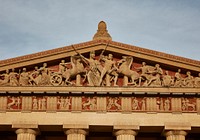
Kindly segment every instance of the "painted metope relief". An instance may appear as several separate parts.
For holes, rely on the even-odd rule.
[[[10,96],[6,97],[1,95],[0,100],[0,110],[5,111],[62,111],[83,111],[96,112],[100,111],[111,112],[200,112],[200,99],[195,97],[157,97],[111,97],[105,96],[107,97],[89,96]]]

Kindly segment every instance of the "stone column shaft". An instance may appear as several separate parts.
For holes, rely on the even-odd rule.
[[[16,132],[17,136],[17,140],[36,140],[36,136],[37,132],[35,130],[31,129],[24,128],[26,129],[17,129]]]
[[[170,130],[172,131],[168,131],[165,133],[166,139],[167,140],[185,140],[185,137],[187,134],[188,133],[182,130]]]
[[[137,132],[132,130],[120,130],[116,132],[115,133],[117,140],[135,140],[135,136],[137,135]]]
[[[67,136],[67,140],[85,140],[86,138],[86,136],[87,132],[85,130],[81,129],[70,129],[65,132],[65,133]]]

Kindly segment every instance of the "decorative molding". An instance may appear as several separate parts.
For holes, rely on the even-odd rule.
[[[129,51],[133,51],[133,52],[145,54],[147,55],[151,55],[165,59],[168,59],[172,61],[178,61],[178,62],[191,64],[197,66],[199,66],[200,65],[200,61],[182,57],[169,54],[148,49],[143,48],[136,46],[113,41],[109,41],[109,46],[114,46],[122,48],[120,49],[125,49]],[[65,53],[71,51],[73,51],[73,48],[70,46],[65,46],[63,47],[54,49],[40,52],[28,55],[20,56],[21,57],[12,58],[4,60],[0,60],[0,67],[11,64],[18,63],[31,60],[45,57],[61,53]],[[74,44],[73,46],[78,49],[82,49],[88,47],[88,46],[105,45],[107,44],[108,40],[102,39],[98,39],[100,40],[94,40],[77,44]]]
[[[136,136],[137,134],[137,132],[133,130],[119,130],[114,133],[116,135],[114,136],[125,135],[131,135]]]
[[[168,136],[174,137],[178,135],[179,136],[184,136],[184,138],[187,134],[187,132],[182,130],[175,130],[171,131],[167,131],[165,134],[166,137],[170,137]]]
[[[171,94],[176,96],[180,95],[184,95],[188,93],[192,93],[193,95],[191,96],[200,95],[200,88],[194,88],[180,87],[182,88],[174,87],[169,88],[161,87],[141,87],[139,88],[131,87],[87,87],[83,86],[79,87],[70,87],[54,86],[56,87],[48,86],[37,86],[39,87],[31,86],[23,86],[19,87],[7,86],[2,86],[0,89],[0,94],[3,95],[16,94],[14,95],[21,94],[32,94],[32,93],[36,95],[41,94],[47,93],[52,95],[52,93],[55,94],[59,93],[60,94],[82,94],[89,95],[94,94],[103,95],[107,94],[111,95],[110,93],[116,93],[112,95],[115,95],[121,94],[124,95],[134,95],[143,95],[147,94],[148,95],[152,95],[152,93],[154,93],[153,95],[171,95]]]

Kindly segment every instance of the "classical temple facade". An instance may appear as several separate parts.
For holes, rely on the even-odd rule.
[[[200,61],[193,60],[164,53],[146,49],[113,41],[107,30],[106,23],[102,20],[98,25],[98,29],[92,41],[76,44],[55,49],[0,61],[0,140],[87,140],[200,140]]]

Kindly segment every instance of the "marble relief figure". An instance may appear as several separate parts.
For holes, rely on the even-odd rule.
[[[108,56],[104,56],[102,55],[100,56],[100,60],[104,61],[104,66],[101,72],[99,84],[97,85],[101,86],[103,81],[104,75],[105,77],[107,73],[107,76],[113,76],[114,83],[113,86],[118,86],[117,83],[118,77],[117,68],[115,64],[117,63],[113,60],[113,56],[112,54],[108,54]],[[106,78],[106,85],[109,86],[111,85],[111,81],[110,79],[112,78],[108,78],[107,80]]]
[[[59,68],[56,70],[49,67],[46,61],[41,67],[35,65],[35,70],[29,71],[24,67],[17,73],[13,67],[12,70],[6,70],[4,73],[0,74],[0,86],[123,86],[146,87],[200,87],[200,74],[196,78],[189,70],[185,73],[181,73],[181,69],[179,69],[173,74],[167,70],[163,70],[158,63],[153,66],[151,65],[147,65],[145,61],[134,67],[134,60],[132,56],[124,56],[120,59],[114,58],[112,53],[108,53],[107,55],[103,55],[104,49],[100,55],[101,56],[96,56],[95,51],[91,51],[88,58],[79,53],[75,50],[78,54],[70,57],[70,62],[66,62],[63,58],[57,66]]]
[[[199,72],[198,77],[195,77],[194,80],[194,87],[200,87],[200,74]]]
[[[11,72],[9,74],[9,78],[10,86],[18,86],[19,84],[18,79],[17,78],[19,74],[16,72],[15,71],[14,67]]]
[[[87,72],[88,87],[89,86],[97,86],[99,85],[100,75],[103,68],[100,64],[100,63],[97,59],[96,61],[95,55],[95,51],[91,51],[90,53],[90,57],[88,58],[84,57],[83,55],[79,54],[84,61],[86,61],[86,62],[88,66],[88,68],[86,68]]]
[[[123,81],[125,82],[124,85],[131,85],[138,86],[138,83],[137,85],[136,80],[138,81],[140,77],[140,75],[135,71],[131,70],[131,68],[133,61],[133,57],[129,56],[122,56],[122,58],[119,62],[118,60],[118,68],[119,66],[118,71],[118,73],[124,74],[123,75],[128,77],[127,81]],[[130,80],[130,82],[129,82],[129,78]]]
[[[5,86],[9,85],[9,70],[7,68],[6,72],[0,75],[1,79],[0,80],[0,85]]]
[[[30,85],[29,84],[29,74],[26,70],[26,68],[23,68],[21,73],[19,75],[19,85],[24,86]]]

